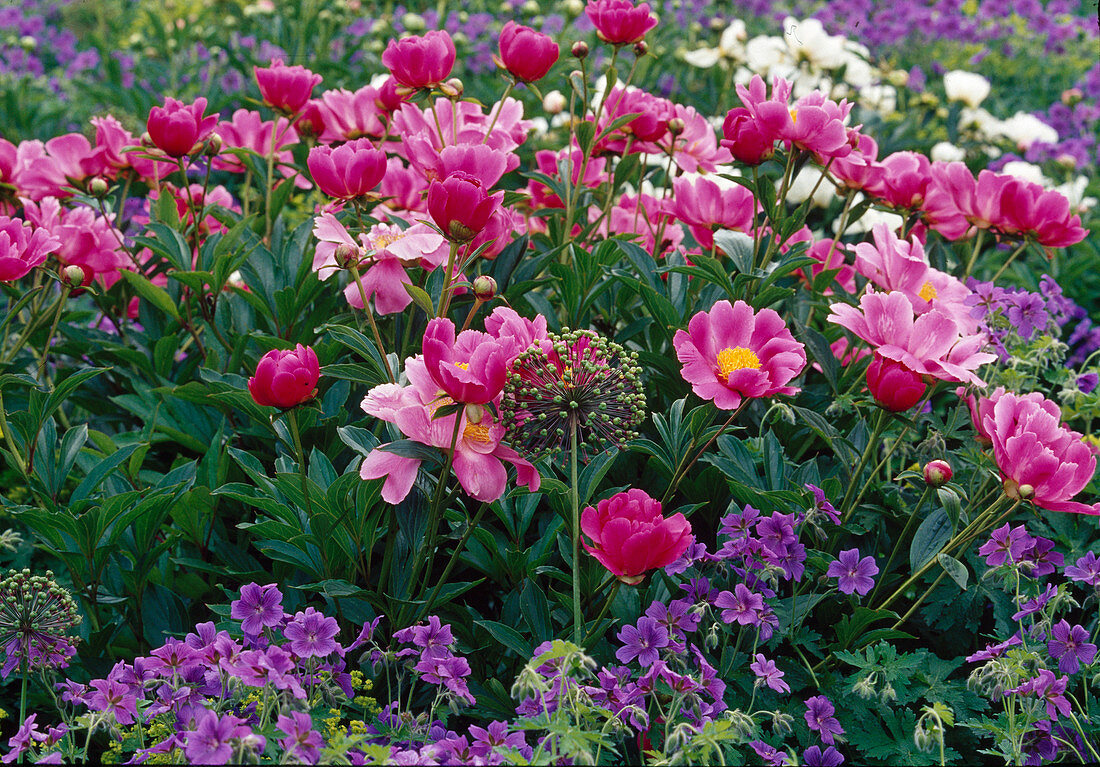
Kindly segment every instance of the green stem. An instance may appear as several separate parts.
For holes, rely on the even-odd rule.
[[[26,713],[27,693],[29,670],[27,661],[24,659],[21,664],[21,677],[20,704],[19,727],[26,721]]]
[[[386,371],[387,377],[391,383],[396,383],[396,378],[390,366],[373,313],[371,306],[367,300],[366,293],[357,265],[351,264],[349,268],[356,284],[363,306],[363,312],[367,318]]]
[[[296,411],[292,409],[286,412],[288,426],[292,436],[294,447],[296,451],[298,462],[299,473],[307,514],[312,518],[312,513],[311,502],[307,479],[305,454],[302,446],[297,419]]]
[[[848,488],[840,507],[842,514],[841,521],[842,525],[847,521],[855,507],[848,508],[858,485],[862,473],[868,462],[872,453],[878,445],[878,440],[887,425],[887,413],[884,409],[880,409],[875,425],[858,464],[852,475]]]
[[[583,620],[580,595],[580,526],[579,503],[578,460],[578,439],[576,417],[570,417],[570,426],[571,443],[570,458],[571,502],[572,520],[572,552],[573,560],[572,585],[574,609],[574,643],[582,645]]]
[[[996,282],[1014,261],[1026,248],[1028,244],[1028,240],[1024,240],[1018,248],[1012,252],[1005,262],[995,274],[991,281]]]
[[[71,287],[63,284],[61,293],[50,329],[47,336],[37,370],[40,374],[44,369],[47,361],[51,343],[58,326],[60,318],[64,309],[66,301],[71,291]]]
[[[444,281],[437,317],[445,317],[449,309],[451,299],[454,267],[456,256],[460,244],[452,240],[449,243],[449,252]]]
[[[985,229],[980,229],[975,239],[975,244],[965,270],[964,274],[962,278],[964,282],[970,275],[975,264],[976,260],[981,248],[985,233]]]
[[[901,546],[917,517],[919,511],[923,505],[931,489],[931,485],[926,485],[924,491],[911,512],[907,521],[893,548],[885,566],[881,570],[882,575],[879,579],[868,601],[872,603],[878,591],[885,579],[895,558],[899,551]]]
[[[430,611],[466,544],[476,529],[482,517],[489,507],[488,503],[483,502],[474,517],[468,524],[467,528],[457,543],[437,583],[429,597],[422,606],[416,617],[416,621],[423,619]]]
[[[611,592],[605,601],[593,624],[591,629],[586,635],[582,643],[584,648],[590,649],[590,642],[594,639],[600,624],[606,615],[622,584],[617,578]]]
[[[10,430],[7,426],[6,412],[3,405],[2,391],[0,391],[0,429],[8,449],[11,453],[16,467],[25,478],[27,476],[27,472],[23,458],[16,445]]]
[[[495,111],[492,119],[481,143],[486,143],[490,134],[495,126],[504,107],[504,103],[515,86],[515,80],[510,80],[503,94],[498,103],[498,107]]]
[[[663,505],[675,490],[679,483],[687,474],[697,461],[725,430],[736,418],[748,404],[749,398],[744,398],[741,403],[733,412],[729,418],[719,429],[703,446],[694,456],[688,464],[681,470],[679,465],[669,485],[661,499]]]
[[[273,189],[274,158],[276,149],[276,143],[277,139],[274,125],[273,124],[271,143],[267,156],[266,171],[265,196],[265,241],[270,245],[270,241],[273,224],[271,213],[271,205]]]

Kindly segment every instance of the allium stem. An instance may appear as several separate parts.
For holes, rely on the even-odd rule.
[[[580,595],[580,531],[578,465],[578,448],[577,425],[575,418],[570,418],[570,435],[571,439],[570,462],[572,529],[572,545],[573,567],[572,578],[574,613],[574,642],[579,645],[583,645],[582,635],[583,629],[583,620]]]
[[[312,518],[312,513],[311,502],[307,479],[305,454],[301,442],[299,429],[297,421],[296,411],[292,409],[287,412],[287,423],[291,433],[297,457],[299,473],[307,514]]]
[[[27,692],[29,671],[28,664],[25,655],[20,665],[21,675],[20,705],[19,726],[22,726],[26,719],[26,712]]]
[[[271,214],[271,206],[273,187],[274,159],[277,139],[275,127],[273,124],[271,143],[267,156],[266,178],[265,189],[265,241],[270,244],[273,225]],[[196,230],[198,223],[196,220]]]

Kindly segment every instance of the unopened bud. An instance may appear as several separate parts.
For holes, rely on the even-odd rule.
[[[474,279],[472,286],[472,291],[476,299],[480,301],[489,301],[495,297],[498,286],[496,281],[491,277],[487,275],[481,275]]]
[[[675,137],[681,135],[684,131],[686,127],[684,120],[678,117],[668,120],[668,132]]]
[[[477,404],[467,404],[465,407],[465,413],[467,422],[475,425],[481,422],[484,416],[484,406]]]
[[[85,286],[90,280],[91,275],[90,271],[86,271],[86,267],[79,265],[71,264],[66,266],[61,270],[60,275],[62,285],[72,290]]]
[[[633,49],[635,56],[639,58],[644,57],[648,52],[648,44],[643,40],[634,43]]]
[[[440,89],[447,98],[457,99],[461,98],[464,92],[464,86],[461,80],[457,78],[451,78],[440,85]]]
[[[88,188],[90,193],[97,198],[102,198],[108,193],[109,185],[107,181],[99,176],[90,180]]]
[[[926,483],[933,487],[940,487],[950,481],[953,475],[952,467],[946,461],[937,459],[926,463],[923,469],[924,478]]]
[[[147,131],[142,133],[140,137],[140,143],[142,147],[149,148],[153,148],[155,145],[149,133]]]
[[[210,157],[214,157],[221,153],[223,145],[223,138],[218,134],[214,132],[206,141],[203,151],[206,156]]]
[[[346,269],[357,264],[360,254],[359,249],[354,246],[345,243],[337,246],[333,255],[337,265],[341,268]]]
[[[1024,500],[1029,500],[1035,495],[1035,488],[1029,484],[1021,484],[1018,489],[1020,498]]]
[[[1061,99],[1062,103],[1068,106],[1073,106],[1078,103],[1083,99],[1084,95],[1081,89],[1075,87],[1065,90],[1061,95]]]
[[[589,47],[587,43],[583,41],[575,41],[571,48],[571,52],[574,57],[582,60],[588,56],[589,52]]]

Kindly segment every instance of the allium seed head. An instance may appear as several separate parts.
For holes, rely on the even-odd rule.
[[[28,568],[20,572],[10,571],[9,576],[0,582],[0,644],[5,660],[0,675],[5,678],[17,667],[25,663],[31,671],[67,665],[67,659],[75,653],[74,639],[65,635],[66,631],[82,622],[77,607],[70,594],[53,580],[53,571],[47,571],[45,576],[32,575]]]

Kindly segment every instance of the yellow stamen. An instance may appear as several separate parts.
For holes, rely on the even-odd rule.
[[[719,353],[717,359],[719,370],[719,377],[726,381],[732,371],[749,368],[758,370],[761,366],[761,362],[753,351],[744,347],[722,349]]]
[[[929,282],[925,282],[922,286],[918,294],[924,301],[931,301],[937,297],[938,293],[934,286]]]
[[[468,370],[469,366],[469,363],[465,363],[458,362],[454,363],[455,366],[464,370]]]
[[[464,427],[463,434],[464,439],[486,444],[491,441],[488,422],[476,423],[467,422],[466,426]]]
[[[375,238],[374,243],[375,250],[383,250],[395,242],[401,239],[405,236],[404,232],[403,232],[380,235]]]
[[[792,122],[796,123],[797,121],[797,111],[793,109],[790,110],[790,114],[792,121]]]

